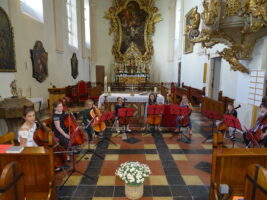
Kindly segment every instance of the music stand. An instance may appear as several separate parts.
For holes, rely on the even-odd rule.
[[[69,173],[68,175],[69,171],[67,172],[68,176],[64,182],[59,188],[60,190],[63,187],[72,175],[74,172],[75,174],[75,172],[80,174],[89,179],[92,179],[93,181],[94,178],[76,169],[76,165],[74,164],[76,164],[74,160],[74,154],[75,154],[73,150],[72,151],[56,152],[53,153],[55,154],[70,153],[72,154],[72,168],[70,170],[70,175]]]
[[[99,120],[100,122],[104,122],[113,118],[114,114],[114,112],[106,112],[102,114]],[[111,143],[115,145],[117,145],[113,140],[106,136],[106,135],[107,134],[103,133],[104,136],[100,142],[99,140],[99,143],[105,141],[103,140],[107,140]],[[105,132],[106,128],[104,131]]]
[[[155,116],[158,115],[162,115],[164,111],[164,105],[160,105],[155,104],[151,105],[148,105],[147,110],[147,115],[152,115],[154,119],[152,124],[149,125],[152,125],[152,135],[154,135],[154,134],[159,132],[159,129],[156,133],[155,127],[156,123],[155,125]],[[145,133],[144,135],[148,134],[149,133]]]
[[[118,109],[118,119],[119,117],[118,121],[120,118],[129,118],[133,116],[135,109],[133,108],[122,108]],[[126,133],[126,127],[129,123],[129,122],[124,124],[120,124],[122,125],[124,129],[124,133]],[[121,133],[117,134],[118,135]],[[133,134],[132,132],[131,134]]]
[[[211,111],[207,111],[209,110],[205,111],[204,110],[203,114],[212,121],[212,129],[210,135],[205,138],[202,143],[204,143],[208,140],[213,138],[213,134],[215,126],[215,124],[217,120],[221,120],[222,118],[218,113]]]
[[[187,117],[190,113],[190,109],[187,107],[181,107],[178,105],[172,105],[170,108],[170,114],[174,115],[174,116],[178,117],[179,120],[177,121],[181,121],[184,117]],[[184,138],[188,141],[186,142],[190,142],[191,139],[186,136],[182,131],[178,131],[180,132],[174,132],[172,136],[168,139],[171,139],[175,137],[177,134],[178,138],[177,141],[180,140],[181,137],[179,136],[184,136]],[[182,125],[181,127],[187,127],[189,124],[189,120],[188,123],[186,126]]]
[[[239,120],[237,119],[239,118],[237,118],[232,115],[224,115],[224,119],[227,126],[233,128],[234,128],[233,135],[233,140],[232,138],[233,143],[233,147],[234,149],[235,139],[235,134],[237,130],[243,131],[242,130],[242,128]]]

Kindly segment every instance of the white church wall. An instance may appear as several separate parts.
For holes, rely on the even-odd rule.
[[[56,53],[55,40],[54,7],[53,0],[49,0],[43,1],[44,17],[44,23],[41,23],[22,13],[20,9],[20,0],[13,1],[1,0],[0,4],[7,12],[11,20],[12,25],[14,29],[14,33],[17,73],[0,73],[0,77],[4,77],[1,81],[0,87],[3,98],[10,96],[9,87],[11,80],[16,79],[18,88],[22,89],[23,96],[30,97],[30,92],[32,97],[43,97],[46,105],[48,94],[48,88],[50,88],[52,84],[58,87],[63,87],[69,85],[75,84],[80,80],[89,81],[89,63],[87,59],[82,59],[81,44],[81,11],[80,1],[77,1],[77,7],[78,37],[79,45],[78,49],[73,48],[68,45],[68,38],[66,9],[63,9],[62,17],[64,18],[63,30],[64,52],[60,53]],[[36,79],[32,78],[32,65],[30,57],[30,49],[33,49],[36,40],[42,41],[44,47],[48,54],[48,71],[49,75],[45,81],[41,83],[37,82]],[[73,52],[76,52],[79,63],[79,76],[74,80],[71,75],[71,69],[70,60]]]

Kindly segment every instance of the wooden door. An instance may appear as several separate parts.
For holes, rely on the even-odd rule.
[[[104,66],[102,65],[96,65],[96,81],[97,85],[99,85],[103,86],[104,84],[105,70]]]

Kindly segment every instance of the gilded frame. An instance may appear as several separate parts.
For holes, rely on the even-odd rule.
[[[5,11],[1,6],[0,9],[0,41],[0,72],[14,72],[18,71],[16,69],[15,50],[14,37],[13,28],[11,25],[10,19]]]
[[[154,0],[113,0],[113,4],[105,14],[105,18],[111,20],[111,27],[109,31],[110,36],[114,32],[114,44],[112,50],[112,52],[115,57],[115,61],[118,63],[131,63],[133,58],[137,63],[148,63],[151,59],[154,52],[153,45],[152,36],[155,31],[155,24],[162,20],[161,16],[162,15],[158,13],[158,9],[155,5]],[[138,4],[139,11],[145,12],[147,14],[146,19],[143,23],[144,28],[143,37],[144,42],[145,52],[142,51],[135,42],[130,40],[129,44],[127,49],[124,49],[124,52],[121,52],[121,49],[123,41],[123,29],[121,19],[119,15],[124,11],[128,9],[130,4]],[[138,14],[138,17],[141,18]]]
[[[195,8],[193,8],[185,15],[184,32],[184,54],[188,54],[193,52],[194,44],[194,43],[190,41],[188,37],[188,33],[189,31],[188,26],[191,25],[191,17],[193,13]]]

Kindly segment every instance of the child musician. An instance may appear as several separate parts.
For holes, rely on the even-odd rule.
[[[266,134],[267,126],[267,103],[262,103],[260,106],[260,116],[257,118],[256,125],[251,129],[250,130],[255,137],[255,133],[259,131],[263,133],[261,135],[258,142],[262,142],[265,148],[267,148],[267,132]],[[244,141],[246,145],[247,148],[250,142],[246,135],[248,134],[245,131],[243,134]]]
[[[225,114],[228,115],[232,115],[237,118],[237,112],[234,107],[233,103],[228,103],[227,108],[227,110]]]
[[[145,128],[144,126],[143,131],[147,126],[148,125],[147,123],[148,119],[147,121],[148,117],[148,107],[149,105],[153,105],[157,104],[157,99],[156,94],[152,93],[150,93],[148,98],[148,102],[147,102],[145,110],[144,118]],[[155,128],[156,129],[160,130],[160,124],[158,125],[156,125]]]
[[[25,121],[21,127],[18,132],[18,141],[20,142],[20,146],[28,147],[32,147],[37,146],[33,139],[34,134],[35,130],[36,132],[37,126],[35,122],[35,112],[33,108],[29,107],[25,107],[23,111],[23,118]]]
[[[65,113],[63,110],[63,105],[61,102],[57,101],[53,104],[53,108],[52,125],[52,131],[53,131],[55,135],[59,140],[60,145],[64,147],[66,149],[68,149],[69,140],[70,138],[69,131],[65,125],[64,123]]]
[[[86,109],[83,110],[83,124],[85,127],[85,129],[88,135],[88,139],[90,143],[91,142],[93,141],[93,136],[94,130],[92,124],[93,126],[93,117],[91,115],[91,111],[95,108],[93,100],[90,99],[85,102]],[[95,132],[96,135],[99,136],[99,132]]]
[[[192,112],[193,108],[186,95],[183,95],[182,98],[180,105],[180,107],[185,107],[189,108]],[[192,125],[190,117],[191,112],[188,117],[189,122],[188,126],[189,130],[188,135],[189,133],[189,138],[191,138],[192,134]],[[175,131],[175,132],[179,132],[180,131],[180,127],[178,122],[179,120],[178,116],[177,118],[177,125]]]
[[[120,133],[119,122],[119,118],[118,113],[120,108],[124,108],[125,107],[125,103],[124,103],[122,98],[120,97],[118,97],[117,100],[117,104],[115,106],[115,117],[116,123],[115,121],[116,125],[116,129],[117,133]],[[131,132],[131,130],[129,128],[129,124],[127,124],[126,130],[127,132]]]

